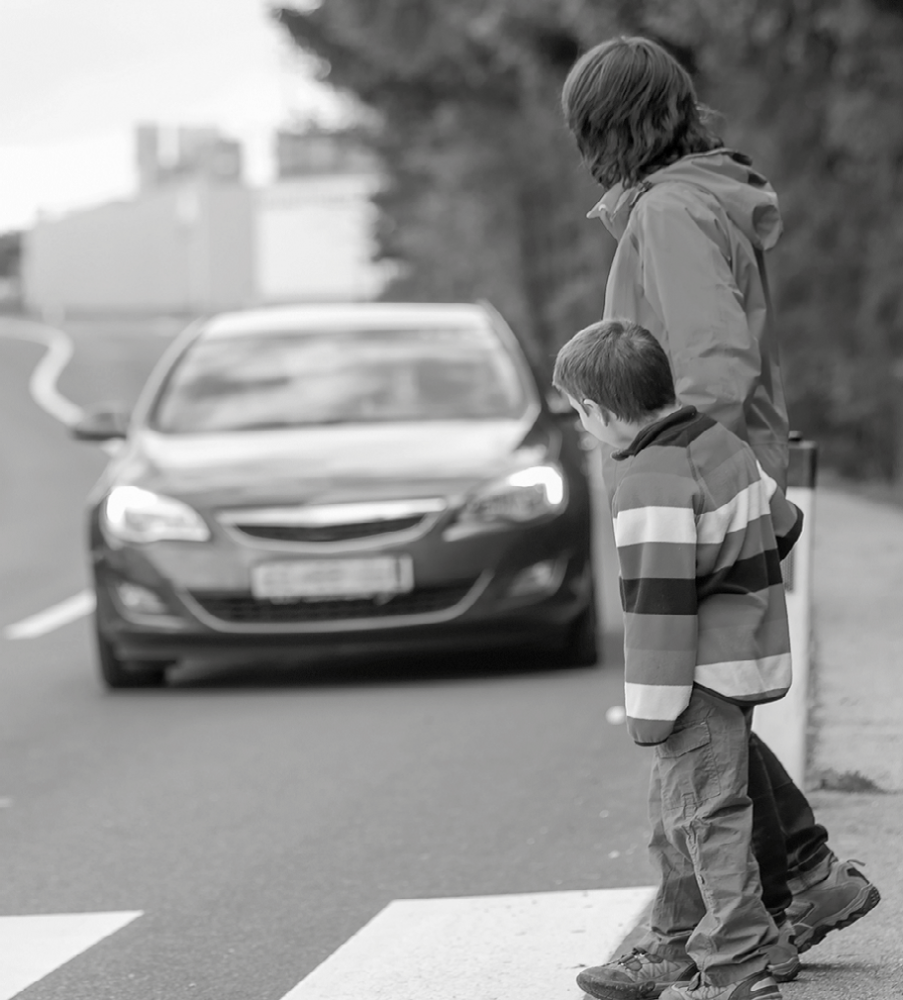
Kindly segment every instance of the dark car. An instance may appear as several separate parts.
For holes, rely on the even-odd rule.
[[[588,665],[596,662],[596,620],[591,552],[591,511],[584,453],[572,413],[554,412],[515,337],[495,311],[483,305],[350,304],[267,308],[226,314],[195,324],[177,339],[154,370],[130,418],[97,411],[74,428],[80,440],[125,439],[90,498],[90,544],[96,593],[96,631],[102,677],[111,688],[161,684],[169,667],[188,657],[206,656],[266,660],[322,651],[467,649],[499,646],[544,651],[555,664]]]

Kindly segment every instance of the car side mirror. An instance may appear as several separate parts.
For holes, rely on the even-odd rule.
[[[125,438],[127,434],[129,419],[127,414],[119,410],[104,408],[90,411],[72,425],[70,429],[75,440],[94,442],[100,442]]]

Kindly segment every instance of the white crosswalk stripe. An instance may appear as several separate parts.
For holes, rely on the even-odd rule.
[[[117,931],[141,915],[141,911],[111,912],[14,916],[0,916],[0,1000],[9,1000],[95,944]]]
[[[653,887],[630,888],[438,899],[395,900],[285,996],[286,1000],[429,1000],[541,1000],[583,996],[573,979],[582,967],[606,961],[633,927],[655,891]]]

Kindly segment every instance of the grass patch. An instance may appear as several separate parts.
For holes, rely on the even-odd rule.
[[[886,794],[886,790],[877,785],[873,780],[863,775],[858,771],[839,772],[833,769],[826,769],[818,774],[816,789],[830,791],[850,793],[857,793]]]

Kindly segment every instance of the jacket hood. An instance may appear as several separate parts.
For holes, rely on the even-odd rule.
[[[782,231],[782,222],[776,193],[764,176],[757,172],[744,154],[722,148],[708,152],[689,155],[648,175],[639,185],[626,189],[619,184],[610,189],[588,214],[589,218],[599,217],[617,240],[623,235],[632,209],[639,199],[654,186],[676,183],[694,186],[708,192],[718,200],[733,224],[747,236],[755,248],[768,251],[777,243]]]

